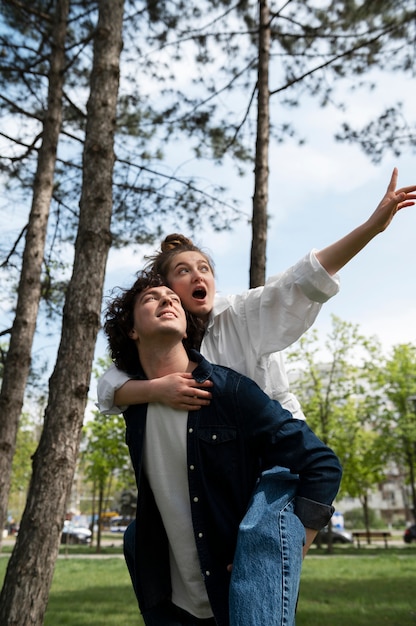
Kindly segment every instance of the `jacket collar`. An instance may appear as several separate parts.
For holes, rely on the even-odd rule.
[[[213,365],[204,358],[200,353],[195,350],[191,349],[189,352],[189,357],[192,361],[197,363],[197,367],[193,370],[192,374],[194,378],[198,383],[202,383],[210,377],[212,373],[213,369]]]
[[[202,383],[206,381],[212,374],[213,368],[212,364],[207,361],[197,350],[191,349],[189,352],[189,357],[191,361],[197,363],[197,367],[193,370],[192,374],[194,378],[198,383]],[[147,378],[141,366],[135,372],[131,374],[131,377],[137,380],[143,380],[147,379]]]

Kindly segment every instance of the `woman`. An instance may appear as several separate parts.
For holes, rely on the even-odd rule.
[[[338,271],[345,265],[377,235],[387,228],[397,211],[414,205],[416,186],[407,186],[396,191],[398,172],[395,167],[385,195],[368,220],[337,242],[319,251],[313,251],[283,273],[270,278],[265,285],[236,296],[223,297],[216,294],[213,266],[209,256],[182,235],[169,235],[162,244],[161,251],[152,258],[150,264],[180,297],[185,309],[198,316],[202,325],[202,343],[197,347],[210,362],[228,366],[255,380],[268,395],[277,400],[296,417],[304,419],[299,403],[290,391],[281,351],[297,340],[314,322],[323,303],[339,291]],[[128,375],[112,366],[101,378],[98,384],[98,406],[103,413],[118,413],[128,405],[157,401],[182,410],[195,410],[210,401],[209,385],[198,386],[189,374],[179,373],[151,381],[130,381]]]

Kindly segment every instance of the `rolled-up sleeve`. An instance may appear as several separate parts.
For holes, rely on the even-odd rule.
[[[333,506],[314,501],[307,498],[297,496],[295,499],[295,512],[305,527],[319,531],[328,524],[335,510]]]
[[[290,268],[280,274],[270,277],[263,287],[250,290],[240,296],[235,296],[234,307],[238,312],[240,318],[247,326],[250,342],[255,348],[258,356],[285,349],[299,338],[307,330],[312,326],[323,304],[329,299],[338,293],[340,286],[339,275],[330,276],[316,258],[315,250],[313,250]]]
[[[338,274],[331,276],[320,263],[316,256],[317,249],[313,249],[310,253],[301,259],[297,264],[292,267],[294,284],[298,286],[304,295],[314,302],[324,303],[339,292],[340,281]]]

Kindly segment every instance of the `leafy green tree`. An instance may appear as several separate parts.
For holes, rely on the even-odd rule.
[[[393,347],[392,355],[385,360],[382,369],[374,368],[373,373],[375,384],[379,386],[379,393],[385,400],[377,425],[388,448],[388,452],[390,457],[404,473],[411,492],[412,512],[414,519],[416,519],[416,414],[414,400],[416,393],[416,346],[411,344],[400,344]]]
[[[316,329],[312,329],[301,338],[287,354],[295,373],[294,386],[312,426],[326,443],[332,444],[340,434],[338,427],[343,418],[342,412],[345,408],[345,415],[349,416],[350,407],[347,403],[356,398],[361,399],[366,391],[365,372],[362,368],[367,359],[377,360],[377,356],[380,352],[380,347],[376,338],[369,339],[360,334],[358,326],[342,320],[336,316],[332,316],[332,330],[321,345]]]
[[[32,457],[38,444],[40,435],[41,423],[37,418],[34,420],[31,413],[23,411],[20,419],[17,433],[16,450],[13,460],[11,476],[11,481],[9,505],[9,511],[13,511],[15,520],[20,519],[23,511],[24,503],[30,480],[32,468]]]
[[[358,498],[362,507],[365,530],[370,533],[371,519],[369,504],[369,494],[384,480],[386,466],[388,462],[384,443],[380,434],[374,427],[373,420],[369,419],[369,410],[373,410],[373,402],[365,393],[364,397],[349,398],[341,410],[339,425],[341,430],[339,439],[342,452],[343,476],[341,495]]]
[[[371,380],[366,373],[365,364],[370,358],[373,363],[379,362],[380,346],[375,338],[368,339],[359,333],[359,327],[332,316],[332,330],[324,343],[325,357],[319,342],[318,333],[314,330],[310,331],[295,344],[294,349],[289,352],[289,362],[298,365],[292,386],[301,402],[308,422],[322,440],[333,448],[340,458],[344,471],[340,494],[359,498],[363,507],[366,523],[368,523],[368,495],[381,479],[386,458],[380,445],[380,435],[375,429],[371,418],[378,409],[379,397],[371,392]]]
[[[124,418],[120,415],[103,415],[95,410],[93,419],[85,425],[86,437],[86,445],[82,457],[82,464],[86,477],[90,479],[96,487],[98,494],[98,507],[97,514],[99,522],[97,536],[96,550],[100,553],[101,541],[101,520],[106,493],[110,488],[111,480],[124,470],[128,469],[132,472],[128,450],[125,441],[125,429]]]

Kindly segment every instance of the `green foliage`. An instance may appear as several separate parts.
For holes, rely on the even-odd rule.
[[[86,446],[82,456],[84,470],[87,477],[98,484],[102,490],[113,474],[130,468],[128,451],[125,441],[125,431],[124,418],[120,415],[104,415],[95,410],[93,419],[87,422],[85,426],[86,442]]]
[[[368,339],[360,334],[358,327],[343,321],[334,316],[332,331],[325,342],[324,355],[315,330],[302,337],[289,354],[289,361],[296,365],[296,376],[292,386],[300,400],[308,422],[320,437],[334,449],[340,458],[344,471],[340,496],[359,497],[365,508],[368,495],[384,478],[389,463],[394,462],[399,469],[407,468],[405,474],[413,486],[414,480],[416,441],[416,419],[408,400],[409,396],[416,394],[416,346],[395,346],[391,360],[383,357],[378,341],[374,338]]]
[[[362,508],[358,508],[356,509],[352,509],[344,513],[344,520],[346,528],[359,530],[365,528],[365,522]],[[372,529],[385,528],[385,524],[373,509],[368,508],[368,517],[370,525]]]
[[[379,394],[386,399],[382,410],[378,415],[376,424],[385,445],[386,454],[396,463],[405,477],[405,481],[410,485],[412,497],[412,508],[416,511],[416,406],[412,400],[416,395],[416,346],[409,344],[399,344],[394,347],[391,356],[385,360],[383,369],[371,368],[371,376],[379,390]]]
[[[10,490],[9,505],[9,511],[15,520],[20,520],[26,499],[26,495],[32,473],[32,457],[37,447],[39,440],[42,422],[40,416],[43,409],[43,400],[41,397],[38,404],[32,402],[32,409],[31,413],[24,411],[21,416],[17,433],[16,448],[13,459]]]

